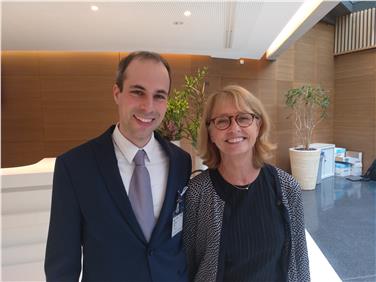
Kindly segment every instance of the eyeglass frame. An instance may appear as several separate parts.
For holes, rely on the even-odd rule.
[[[234,115],[221,115],[210,119],[206,124],[208,127],[212,122],[214,126],[214,127],[219,130],[225,130],[229,128],[232,124],[232,119],[234,119],[234,120],[238,126],[242,128],[246,128],[252,125],[255,119],[259,120],[260,118],[259,116],[253,113],[241,112]],[[252,118],[252,120],[250,124],[246,126],[242,126],[238,123],[237,118],[242,114],[249,114]],[[228,118],[229,122],[229,125],[225,128],[219,129],[215,124],[215,120],[220,117],[224,117]]]

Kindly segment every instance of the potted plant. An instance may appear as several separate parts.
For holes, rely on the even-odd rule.
[[[304,85],[302,87],[289,89],[285,96],[285,104],[292,109],[298,142],[298,146],[289,149],[292,174],[302,186],[302,189],[309,190],[315,189],[319,164],[320,158],[320,149],[310,148],[313,132],[316,127],[327,115],[327,111],[330,103],[330,99],[325,90],[318,86]]]
[[[186,75],[181,89],[179,90],[174,89],[173,93],[169,98],[167,104],[167,109],[164,120],[162,122],[158,130],[161,135],[171,141],[181,140],[183,137],[189,140],[195,149],[197,142],[198,131],[205,101],[205,77],[209,71],[206,67],[197,70],[195,74],[191,75]]]

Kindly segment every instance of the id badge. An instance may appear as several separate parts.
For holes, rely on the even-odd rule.
[[[172,230],[171,237],[173,237],[177,234],[181,232],[183,227],[183,212],[181,212],[173,217],[172,226]]]
[[[183,209],[184,211],[183,202],[183,197],[188,188],[186,185],[185,187],[183,187],[182,191],[178,191],[178,195],[176,205],[176,207],[173,213],[172,226],[171,237],[173,237],[177,234],[181,232],[183,227]]]

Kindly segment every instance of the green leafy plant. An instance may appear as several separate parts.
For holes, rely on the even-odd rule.
[[[303,145],[302,150],[309,150],[312,138],[313,132],[316,127],[323,119],[327,117],[327,111],[330,103],[330,99],[325,90],[318,86],[317,87],[309,85],[300,86],[302,87],[289,89],[285,96],[285,104],[292,109],[295,120],[296,133],[299,141],[299,145]]]
[[[158,130],[161,135],[170,140],[179,140],[183,138],[190,140],[191,144],[196,147],[199,128],[205,102],[205,78],[208,72],[207,66],[197,70],[195,74],[191,75],[186,75],[181,90],[174,90],[168,101],[166,114],[164,119]]]

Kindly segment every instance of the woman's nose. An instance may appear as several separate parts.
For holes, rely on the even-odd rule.
[[[235,131],[239,130],[240,128],[240,127],[236,121],[236,117],[232,117],[234,116],[230,117],[230,125],[228,129],[228,130]]]

